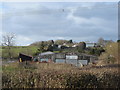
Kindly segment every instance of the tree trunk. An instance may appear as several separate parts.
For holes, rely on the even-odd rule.
[[[8,51],[9,59],[12,59],[11,52],[11,48],[12,47],[8,46]]]

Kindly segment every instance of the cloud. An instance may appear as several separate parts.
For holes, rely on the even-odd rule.
[[[26,36],[22,35],[17,35],[16,38],[16,44],[19,45],[29,45],[31,43],[28,43],[34,41],[30,38]]]
[[[113,7],[118,4],[114,3],[4,3],[4,11],[5,15],[3,19],[3,25],[4,32],[12,32],[16,34],[18,38],[17,37],[17,41],[18,45],[27,45],[33,42],[38,41],[45,40],[49,40],[54,39],[52,40],[61,39],[72,39],[75,41],[85,41],[83,40],[90,41],[97,41],[98,37],[102,37],[106,39],[111,39],[116,40],[117,38],[117,7]]]
[[[94,24],[92,25],[98,25],[102,23],[100,22],[105,23],[107,22],[105,20],[101,18],[93,17],[88,18],[81,16],[76,16],[75,17],[74,12],[78,12],[75,10],[71,10],[71,13],[66,17],[70,20],[71,20],[77,24],[92,24],[90,25]]]

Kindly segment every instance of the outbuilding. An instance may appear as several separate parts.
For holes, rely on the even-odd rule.
[[[32,60],[33,57],[31,56],[20,53],[19,54],[19,62],[29,61],[33,61]]]

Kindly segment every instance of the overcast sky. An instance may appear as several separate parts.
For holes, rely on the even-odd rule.
[[[108,2],[104,3],[100,2],[86,2],[88,3],[78,2],[75,3],[71,2],[58,2],[60,3],[52,2],[44,2],[46,3],[39,2],[33,3],[22,2],[24,3],[18,2],[14,3],[12,2],[6,3],[8,2],[4,2],[0,7],[1,9],[2,7],[2,11],[0,11],[0,15],[3,14],[2,21],[2,32],[0,32],[0,34],[5,33],[14,33],[16,36],[16,44],[19,45],[28,45],[34,42],[38,41],[51,40],[64,39],[68,40],[72,39],[72,40],[77,42],[84,41],[96,42],[100,37],[103,37],[104,39],[111,40],[111,39],[115,41],[118,39],[118,7],[118,3],[116,2]]]

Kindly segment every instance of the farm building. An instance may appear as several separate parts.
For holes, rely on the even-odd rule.
[[[33,57],[31,56],[20,53],[19,54],[19,62],[29,61],[33,61],[32,60]]]
[[[59,53],[47,52],[43,52],[45,53],[40,53],[37,57],[38,61],[41,62],[51,62],[49,61],[57,63],[63,63],[72,64],[76,66],[87,65],[90,63],[95,62],[93,61],[97,60],[97,57],[90,55],[83,54],[79,53],[80,54],[70,53]]]
[[[54,60],[54,55],[55,53],[49,51],[47,52],[41,53],[33,59],[34,61],[45,62],[50,62]]]
[[[49,51],[48,52],[40,53],[39,56],[50,55],[55,53]]]
[[[97,43],[86,43],[86,47],[94,47],[96,44]]]

